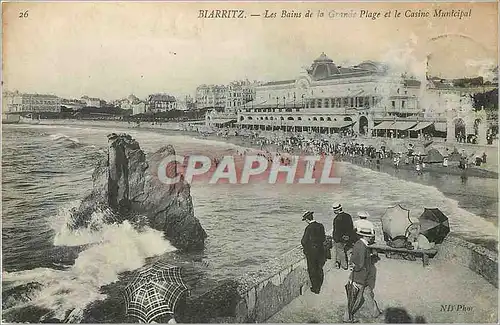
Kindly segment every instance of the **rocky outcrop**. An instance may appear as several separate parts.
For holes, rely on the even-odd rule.
[[[175,149],[170,145],[166,146],[149,156],[142,151],[137,141],[127,134],[108,134],[108,157],[99,163],[93,174],[93,190],[82,202],[79,208],[72,212],[71,228],[94,227],[96,213],[103,217],[107,223],[128,220],[137,225],[147,225],[153,228],[164,232],[166,237],[173,245],[182,250],[202,249],[207,235],[194,214],[189,184],[184,181],[169,185],[165,184],[158,179],[158,166],[163,159],[170,155],[175,155]],[[167,175],[172,176],[177,175],[176,165],[172,164],[167,167]]]

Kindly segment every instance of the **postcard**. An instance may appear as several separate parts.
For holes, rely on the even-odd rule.
[[[2,321],[14,323],[498,323],[498,2],[40,2],[2,2]]]

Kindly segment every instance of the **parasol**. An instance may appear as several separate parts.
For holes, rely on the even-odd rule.
[[[173,315],[177,303],[181,297],[188,289],[181,276],[181,271],[180,267],[170,265],[158,260],[156,263],[139,270],[133,280],[126,286],[125,291],[126,315],[133,316],[142,322],[149,323],[161,316],[169,314]]]
[[[349,320],[353,320],[354,319],[354,315],[360,308],[363,305],[364,301],[364,296],[363,298],[364,291],[364,287],[361,287],[356,285],[351,281],[349,281],[345,286],[345,288],[347,296],[348,308]]]
[[[447,235],[450,231],[449,221],[447,216],[446,216],[437,208],[427,209],[429,208],[424,208],[424,212],[422,214],[419,218],[420,224],[420,233],[424,235],[429,241],[437,244],[441,244]]]
[[[395,206],[387,208],[386,211],[382,217],[382,228],[386,242],[389,238],[391,240],[398,236],[402,236],[407,237],[407,232],[412,223],[410,219],[409,210],[404,208],[400,205]]]

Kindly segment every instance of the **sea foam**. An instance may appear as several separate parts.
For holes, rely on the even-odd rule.
[[[146,227],[141,230],[135,229],[128,221],[112,224],[103,224],[103,213],[96,213],[92,217],[95,230],[88,229],[70,230],[66,225],[66,221],[69,217],[69,208],[65,207],[57,216],[52,219],[52,227],[58,229],[54,241],[54,246],[74,246],[89,245],[89,247],[80,253],[72,266],[65,270],[55,270],[48,268],[39,268],[16,272],[3,272],[3,281],[15,286],[31,282],[38,282],[43,286],[40,291],[30,294],[32,298],[30,302],[17,305],[17,308],[29,305],[50,309],[54,312],[53,317],[63,320],[69,311],[74,309],[81,310],[91,302],[105,299],[106,295],[100,293],[100,287],[117,281],[120,273],[137,269],[144,265],[146,258],[177,250],[163,236],[162,232]]]

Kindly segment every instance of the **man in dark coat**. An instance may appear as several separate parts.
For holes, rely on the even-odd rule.
[[[348,270],[348,249],[356,239],[353,223],[351,215],[344,212],[343,211],[341,204],[336,204],[332,207],[335,214],[333,222],[333,231],[332,235],[334,244],[333,244],[336,257],[335,258],[336,267],[338,268],[342,267],[344,270]]]
[[[326,238],[324,226],[320,223],[314,220],[313,213],[314,212],[308,211],[302,217],[303,222],[305,220],[308,224],[304,232],[301,242],[307,262],[307,267],[311,284],[311,292],[319,294],[324,278],[323,267],[326,261],[324,243]]]

